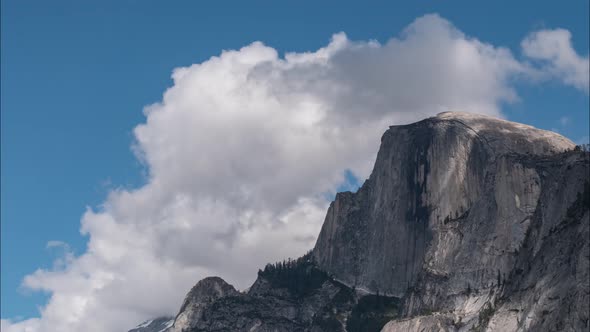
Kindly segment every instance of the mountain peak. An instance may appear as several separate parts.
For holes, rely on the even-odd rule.
[[[240,293],[231,285],[221,278],[216,276],[212,277],[207,277],[199,281],[189,292],[185,298],[170,332],[179,332],[188,330],[192,325],[195,322],[199,320],[204,307],[223,297],[235,295]]]

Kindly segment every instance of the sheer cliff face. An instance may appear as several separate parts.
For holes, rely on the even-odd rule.
[[[399,296],[404,295],[407,289],[415,285],[419,274],[426,272],[433,276],[452,277],[447,283],[458,290],[468,286],[483,286],[497,280],[498,270],[506,274],[514,262],[515,252],[522,244],[541,191],[540,177],[536,170],[519,162],[517,156],[551,154],[573,148],[573,143],[556,134],[501,120],[461,113],[443,113],[438,116],[411,125],[391,127],[384,135],[373,172],[357,194],[341,193],[330,207],[313,253],[319,265],[346,283]]]
[[[470,290],[499,292],[498,288],[514,271],[548,245],[542,235],[564,219],[568,207],[574,203],[587,178],[588,164],[553,156],[575,147],[570,141],[557,134],[506,121],[464,113],[442,113],[437,116],[409,125],[391,127],[384,135],[373,172],[357,193],[339,193],[330,207],[313,253],[319,266],[346,284],[399,297],[406,297],[405,314],[409,316],[445,308],[473,313],[480,311],[483,304],[490,302],[490,298],[460,295]],[[524,258],[522,251],[527,245],[533,247]]]

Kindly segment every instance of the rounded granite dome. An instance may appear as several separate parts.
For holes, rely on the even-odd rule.
[[[532,126],[474,113],[458,112],[443,112],[425,121],[444,121],[463,126],[467,129],[471,130],[484,140],[494,150],[496,154],[517,153],[525,154],[527,153],[539,155],[553,154],[572,149],[576,146],[572,141],[557,133],[551,131],[539,129]]]

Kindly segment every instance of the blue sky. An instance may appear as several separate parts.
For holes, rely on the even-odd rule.
[[[1,314],[2,318],[38,316],[38,307],[45,304],[47,295],[20,288],[22,278],[40,268],[50,268],[63,249],[46,247],[49,241],[65,241],[77,256],[85,252],[88,237],[80,235],[80,219],[87,206],[96,207],[102,203],[111,189],[116,187],[135,188],[145,183],[146,170],[131,151],[133,128],[144,121],[143,107],[160,100],[164,91],[173,84],[170,75],[174,68],[202,62],[226,49],[238,49],[254,41],[261,41],[281,53],[311,51],[325,46],[334,33],[344,31],[350,40],[376,40],[382,43],[395,36],[418,17],[431,13],[437,13],[467,35],[493,45],[508,47],[516,59],[522,59],[521,41],[533,30],[562,28],[571,31],[573,45],[578,54],[588,56],[589,1],[520,1],[454,2],[426,1],[395,4],[390,1],[367,1],[352,3],[337,1],[307,1],[280,5],[275,1],[206,2],[186,1],[163,2],[149,1],[58,1],[2,0],[1,16],[2,48],[1,61],[1,139],[1,223]],[[588,141],[589,106],[588,95],[570,86],[551,81],[538,84],[519,82],[514,83],[520,101],[502,106],[502,111],[508,119],[558,131],[575,142]]]

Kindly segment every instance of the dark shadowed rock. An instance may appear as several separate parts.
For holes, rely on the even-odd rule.
[[[345,331],[345,318],[351,310],[355,302],[355,296],[347,287],[333,280],[325,273],[317,269],[310,260],[310,254],[295,261],[273,265],[269,265],[263,270],[259,271],[258,278],[246,294],[241,294],[221,299],[204,309],[201,320],[197,323],[192,331],[250,331],[267,332],[274,331],[324,331],[326,326],[330,326],[330,331]]]

